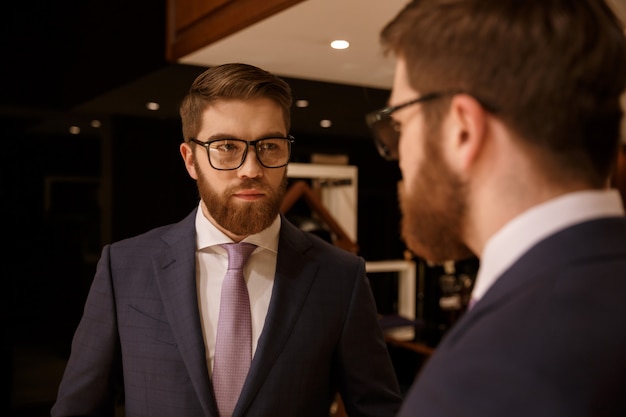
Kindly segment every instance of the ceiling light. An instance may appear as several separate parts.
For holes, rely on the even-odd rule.
[[[348,41],[342,40],[335,40],[331,42],[330,46],[334,49],[347,49],[349,46],[350,45]]]
[[[295,102],[295,105],[300,108],[303,108],[308,107],[309,103],[308,100],[300,99]]]
[[[320,126],[324,128],[329,128],[332,124],[331,120],[325,119],[324,119],[320,121]]]
[[[78,135],[80,132],[80,127],[73,125],[74,126],[70,126],[69,131],[70,134],[74,135]]]
[[[100,128],[101,126],[102,125],[100,120],[95,119],[91,121],[91,127],[96,128]]]
[[[159,110],[160,106],[159,103],[153,102],[149,102],[145,104],[148,110],[154,111]]]

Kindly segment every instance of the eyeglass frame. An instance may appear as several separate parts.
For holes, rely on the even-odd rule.
[[[262,138],[250,141],[236,138],[216,139],[208,141],[201,141],[196,138],[190,138],[189,141],[197,144],[205,148],[207,152],[207,158],[212,168],[216,170],[225,171],[230,171],[239,169],[244,163],[247,157],[248,150],[250,146],[255,146],[255,156],[260,165],[267,169],[280,168],[286,166],[289,164],[291,157],[292,145],[295,141],[295,139],[292,135],[288,135],[285,137],[270,137]],[[244,149],[240,163],[236,167],[230,168],[218,168],[214,166],[211,160],[209,148],[211,144],[217,142],[226,141],[231,140],[246,143],[246,147]],[[269,140],[272,139],[280,139],[287,140],[288,148],[288,153],[287,162],[278,166],[268,166],[263,163],[259,156],[259,154],[256,150],[256,144],[262,141]]]
[[[376,131],[375,125],[385,120],[391,119],[391,115],[395,112],[414,104],[426,102],[447,96],[451,96],[459,94],[468,94],[475,98],[485,109],[493,113],[497,112],[497,108],[478,98],[474,95],[461,90],[454,90],[445,92],[431,92],[397,105],[385,107],[366,114],[365,119],[367,125],[371,132],[377,149],[381,157],[389,161],[397,160],[398,156],[392,156],[392,152],[389,147]],[[399,143],[400,132],[398,132],[398,140],[395,144]],[[392,128],[396,130],[392,119]]]

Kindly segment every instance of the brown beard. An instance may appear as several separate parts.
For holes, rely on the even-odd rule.
[[[462,238],[463,226],[466,216],[467,187],[447,166],[440,153],[440,133],[434,133],[425,143],[425,149],[424,160],[417,174],[411,190],[406,190],[401,181],[398,185],[398,193],[403,216],[402,221],[402,236],[407,246],[414,254],[434,263],[467,259],[473,256],[472,252],[464,242]]]
[[[205,179],[205,175],[201,171],[198,164],[194,164],[199,175],[197,182],[199,194],[209,213],[222,228],[238,236],[245,236],[261,232],[272,224],[279,212],[281,204],[287,189],[287,175],[286,171],[279,187],[275,190],[261,181],[254,179],[247,179],[237,186],[227,190],[222,194],[218,194]],[[252,188],[264,192],[267,198],[262,201],[252,202],[240,202],[234,203],[231,199],[233,194],[242,189],[249,189]]]

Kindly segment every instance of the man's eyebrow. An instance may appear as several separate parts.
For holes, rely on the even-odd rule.
[[[236,136],[231,134],[221,133],[215,133],[207,138],[206,141],[219,140],[236,139],[240,139],[240,138]]]
[[[246,140],[233,134],[221,133],[215,133],[207,138],[206,141],[223,140],[235,139],[238,140]],[[288,136],[283,133],[279,131],[273,131],[266,134],[261,135],[252,140],[268,139],[271,138],[285,138]]]

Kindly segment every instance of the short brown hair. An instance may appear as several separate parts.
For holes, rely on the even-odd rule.
[[[626,39],[622,26],[603,0],[413,0],[380,33],[385,52],[401,56],[406,62],[411,86],[421,93],[462,90],[493,106],[498,117],[521,138],[539,149],[553,163],[557,161],[556,171],[599,185],[609,176],[616,159],[622,113],[619,100],[626,84]]]
[[[187,94],[182,100],[179,111],[182,122],[183,137],[186,142],[197,135],[201,128],[203,111],[212,103],[218,100],[247,100],[259,98],[266,98],[273,101],[281,107],[287,132],[289,132],[291,121],[290,113],[292,101],[292,95],[290,87],[285,81],[267,71],[248,64],[236,63],[230,63],[209,68],[197,77],[192,84]]]

